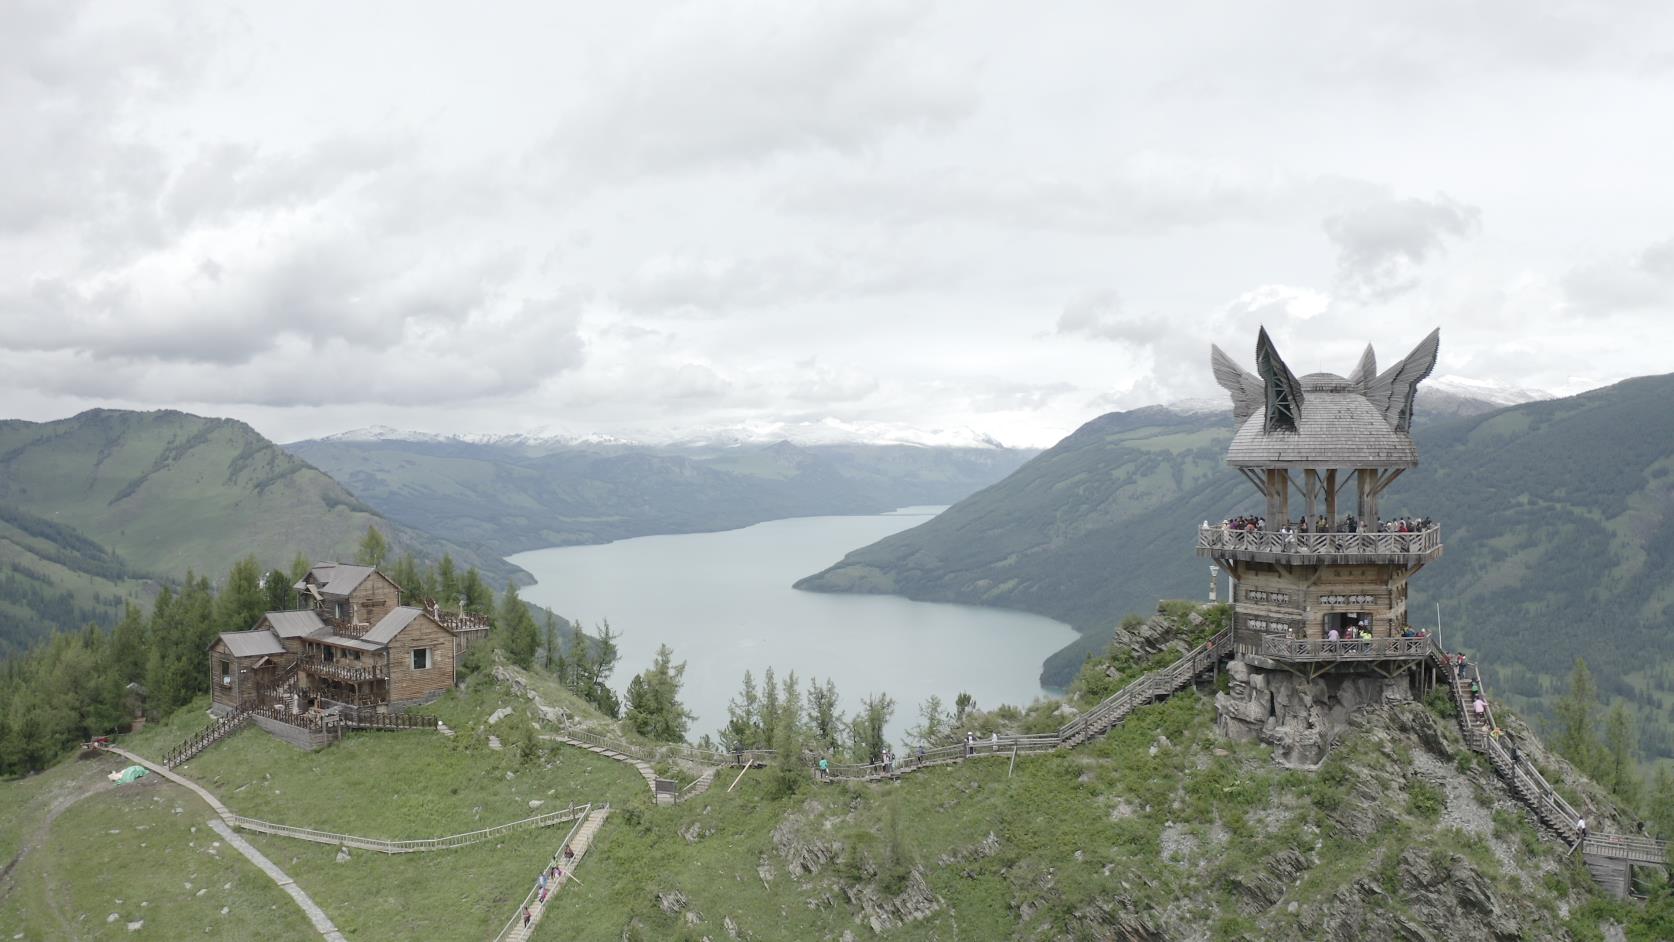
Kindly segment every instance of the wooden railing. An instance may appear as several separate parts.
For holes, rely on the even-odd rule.
[[[1060,747],[1060,738],[1055,734],[1028,736],[1007,736],[937,747],[897,757],[893,763],[845,764],[831,764],[822,779],[829,781],[863,781],[894,776],[919,769],[955,763],[978,756],[1004,756],[1050,752]]]
[[[1618,835],[1601,834],[1585,837],[1582,849],[1584,853],[1610,857],[1636,863],[1669,865],[1670,843],[1649,838]]]
[[[413,713],[381,713],[371,710],[358,710],[355,714],[342,716],[343,724],[354,729],[388,730],[437,729],[440,719],[433,715]]]
[[[327,662],[318,657],[303,658],[302,670],[314,675],[347,682],[358,682],[388,679],[388,667],[379,663],[357,665],[346,664],[342,661]]]
[[[559,730],[562,736],[615,752],[644,762],[653,763],[670,758],[677,758],[703,765],[716,766],[761,765],[770,760],[775,754],[772,750],[748,749],[731,752],[707,750],[680,743],[666,743],[653,746],[634,743],[622,739],[576,727],[566,727]]]
[[[1200,527],[1195,548],[1204,554],[1216,551],[1249,552],[1297,556],[1424,556],[1439,551],[1442,546],[1439,525],[1433,525],[1425,530],[1407,533],[1385,532],[1341,533],[1286,533],[1229,529],[1217,526]]]
[[[1238,643],[1241,649],[1265,656],[1292,661],[1344,660],[1378,660],[1394,658],[1422,659],[1428,655],[1433,645],[1429,637],[1385,637],[1353,640],[1295,639],[1275,634],[1245,631],[1239,633]]]
[[[1206,642],[1193,649],[1169,666],[1143,674],[1118,691],[1059,728],[1057,738],[1067,746],[1114,724],[1138,705],[1149,702],[1159,695],[1167,695],[1179,689],[1196,676],[1230,654],[1233,634],[1231,628],[1223,629]]]
[[[171,769],[187,761],[211,745],[245,725],[258,708],[250,707],[241,707],[189,737],[165,754],[162,761],[163,767]]]
[[[518,831],[545,827],[573,819],[580,821],[592,810],[592,804],[577,806],[571,804],[564,809],[474,831],[433,838],[389,840],[337,833],[273,823],[229,814],[229,823],[241,829],[324,844],[353,847],[388,854],[431,851],[455,848],[490,840]]]
[[[538,882],[516,908],[511,919],[494,938],[493,942],[505,942],[516,930],[525,910],[532,906],[539,891]],[[574,841],[578,832],[587,819],[587,813],[583,813],[568,832],[551,859],[549,866],[558,865],[572,868],[579,860],[565,865],[561,859],[563,848],[570,846]],[[584,806],[590,813],[591,805]]]

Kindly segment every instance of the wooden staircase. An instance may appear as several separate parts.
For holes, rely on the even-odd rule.
[[[549,866],[555,864],[563,869],[563,874],[549,885],[547,899],[543,904],[537,894],[532,894],[518,910],[505,930],[496,938],[496,942],[525,942],[532,937],[547,909],[556,903],[558,894],[571,880],[571,876],[585,858],[598,832],[612,810],[606,806],[589,813],[566,839],[565,843],[575,854],[567,863],[562,856],[563,846],[554,854]],[[522,912],[525,907],[530,911],[531,917],[527,926],[523,925]]]
[[[243,707],[221,718],[207,728],[195,734],[166,753],[162,763],[165,768],[172,769],[184,763],[214,744],[222,740],[248,723],[255,708]]]
[[[1145,673],[1059,729],[1059,747],[1078,746],[1106,732],[1121,722],[1138,707],[1164,699],[1191,683],[1199,676],[1214,669],[1232,655],[1231,629],[1223,629],[1207,642],[1193,649],[1170,666]]]
[[[1669,867],[1669,844],[1663,841],[1590,831],[1583,837],[1576,825],[1581,816],[1527,759],[1514,760],[1508,749],[1491,731],[1497,727],[1490,707],[1482,720],[1475,716],[1470,688],[1472,677],[1486,690],[1479,666],[1473,672],[1458,670],[1438,646],[1430,652],[1431,661],[1448,680],[1459,710],[1460,729],[1469,748],[1484,755],[1515,797],[1533,811],[1537,818],[1575,851],[1579,850],[1590,873],[1603,889],[1619,899],[1631,893],[1633,864]]]

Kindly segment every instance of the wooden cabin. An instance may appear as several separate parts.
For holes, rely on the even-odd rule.
[[[232,711],[243,705],[254,703],[263,691],[276,687],[287,651],[271,631],[222,632],[209,647],[212,695],[212,709],[218,714]]]
[[[209,650],[214,713],[223,714],[244,705],[283,700],[305,707],[329,708],[336,705],[398,710],[431,701],[455,685],[457,663],[469,646],[487,636],[491,624],[481,616],[441,612],[431,602],[423,608],[399,605],[400,588],[373,568],[321,562],[296,584],[299,609],[265,613],[250,630],[222,633]]]

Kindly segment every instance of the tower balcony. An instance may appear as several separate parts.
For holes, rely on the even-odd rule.
[[[1199,529],[1195,554],[1204,557],[1296,565],[1331,564],[1385,564],[1418,567],[1440,556],[1443,548],[1438,524],[1413,532],[1366,532],[1350,533],[1257,531],[1208,526]]]

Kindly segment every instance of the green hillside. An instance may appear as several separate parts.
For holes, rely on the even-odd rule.
[[[1186,690],[1080,749],[1018,759],[986,758],[876,784],[783,783],[770,768],[729,777],[692,802],[657,808],[638,773],[626,764],[529,734],[553,728],[522,695],[484,675],[430,707],[456,734],[352,732],[318,753],[305,753],[250,727],[180,767],[238,813],[283,823],[383,837],[429,836],[482,827],[581,800],[611,802],[613,813],[534,935],[536,939],[690,940],[929,939],[1279,940],[1401,937],[1419,939],[1654,939],[1669,913],[1668,889],[1650,869],[1641,873],[1650,904],[1613,902],[1463,745],[1454,722],[1416,703],[1367,708],[1317,771],[1283,769],[1264,745],[1230,743],[1214,730],[1213,690]],[[31,938],[182,938],[199,935],[296,941],[311,937],[286,899],[207,834],[208,809],[183,790],[154,780],[113,787],[98,775],[121,765],[106,756],[0,786],[0,854],[16,861],[0,879],[0,924]],[[520,832],[462,849],[389,856],[255,833],[246,837],[293,878],[351,939],[483,940],[514,914],[535,873],[561,845],[562,829]],[[1527,736],[1525,746],[1567,793],[1585,797],[1605,827],[1632,828],[1607,797]],[[185,712],[124,742],[154,756],[203,717]],[[609,723],[568,698],[568,722]],[[550,690],[550,676],[516,673],[523,689]]]
[[[1011,472],[1035,453],[1023,450],[870,445],[799,446],[790,443],[657,449],[637,446],[529,448],[455,441],[300,441],[284,447],[327,472],[392,519],[449,533],[506,554],[551,546],[598,543],[648,534],[725,530],[783,517],[884,512],[906,505],[951,503]]]
[[[1440,601],[1449,642],[1480,650],[1498,665],[1501,693],[1535,715],[1578,655],[1588,659],[1607,694],[1632,701],[1642,720],[1645,748],[1651,755],[1674,756],[1674,654],[1665,643],[1667,611],[1674,597],[1674,431],[1674,375],[1632,380],[1586,394],[1465,417],[1428,418],[1421,408],[1415,430],[1422,466],[1399,480],[1385,499],[1385,514],[1425,514],[1440,521],[1447,550],[1413,582],[1409,611],[1427,624]],[[1207,563],[1192,554],[1193,529],[1200,521],[1257,508],[1256,492],[1222,461],[1232,424],[1227,416],[1170,416],[1158,409],[1097,418],[1005,480],[967,499],[931,521],[854,552],[829,569],[800,581],[798,587],[828,591],[892,592],[914,598],[1014,607],[1059,618],[1089,634],[1047,662],[1046,682],[1061,685],[1125,613],[1149,611],[1158,597],[1203,597],[1208,587]]]
[[[250,554],[268,563],[286,562],[299,552],[316,559],[350,558],[369,524],[382,529],[396,554],[409,551],[426,560],[450,551],[461,567],[474,565],[501,583],[518,570],[462,541],[440,540],[416,529],[386,520],[322,472],[276,447],[244,423],[173,412],[95,410],[55,422],[0,421],[0,645],[14,645],[52,629],[113,620],[124,600],[147,595],[156,581],[177,579],[186,571],[221,574],[233,560]]]

